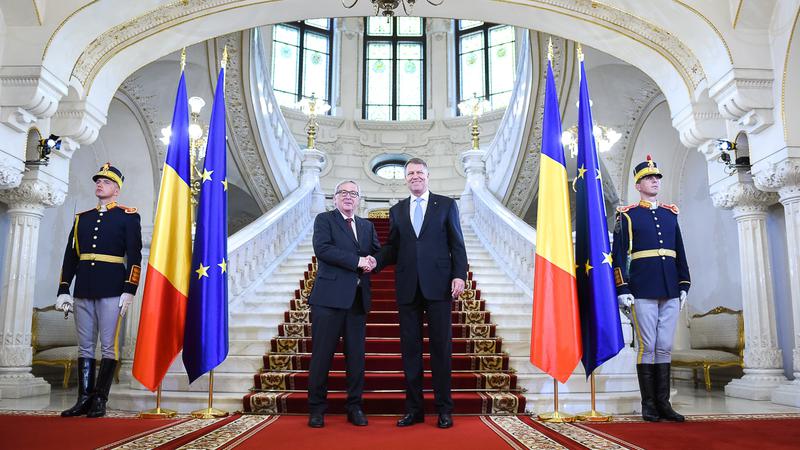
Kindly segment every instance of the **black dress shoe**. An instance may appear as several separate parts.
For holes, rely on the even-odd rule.
[[[365,415],[361,409],[355,409],[347,412],[347,421],[357,426],[368,426],[368,421]]]
[[[449,428],[453,426],[453,421],[452,417],[450,413],[441,413],[443,414],[439,414],[437,425],[440,428]]]
[[[424,422],[424,415],[422,414],[408,413],[397,421],[397,427],[405,427],[410,426],[414,424]]]
[[[311,414],[309,418],[308,425],[309,427],[316,428],[320,428],[324,427],[324,416],[321,414]]]

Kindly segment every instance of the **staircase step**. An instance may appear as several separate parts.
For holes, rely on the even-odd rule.
[[[461,353],[490,354],[502,352],[502,338],[475,339],[455,338],[452,341],[452,350],[454,354]],[[276,337],[271,340],[268,347],[268,352],[279,354],[311,353],[312,348],[312,338],[290,338]],[[370,353],[401,353],[400,338],[367,338],[365,344],[365,352]],[[423,342],[423,352],[429,352],[429,339],[425,338]],[[342,352],[342,341],[341,338],[337,347],[337,352]]]
[[[468,338],[491,337],[495,336],[495,324],[480,324],[474,325],[452,324],[452,337]],[[399,324],[376,324],[368,323],[366,327],[366,337],[396,337],[400,335]],[[311,337],[311,328],[309,324],[297,324],[283,323],[278,326],[278,335],[288,337]],[[423,324],[423,332],[426,336],[428,324]]]
[[[508,356],[500,354],[484,355],[476,355],[454,354],[451,362],[452,370],[490,372],[508,370]],[[311,358],[310,353],[292,355],[274,354],[268,354],[263,356],[264,366],[264,371],[285,371],[308,370]],[[378,353],[380,354],[368,354],[365,360],[365,371],[403,371],[401,354]],[[343,354],[335,353],[330,370],[345,370],[345,358]],[[430,370],[430,354],[423,354],[423,366],[425,370]]]
[[[512,373],[496,372],[457,372],[452,374],[451,386],[454,391],[461,390],[490,389],[488,390],[508,391],[516,388],[516,375]],[[265,372],[254,376],[254,392],[263,391],[290,390],[308,390],[309,372]],[[403,391],[406,387],[404,374],[401,370],[396,372],[366,372],[365,377],[364,392],[384,390],[394,390]],[[328,392],[343,391],[347,390],[346,371],[330,371],[327,382]],[[423,389],[432,390],[432,372],[426,371],[423,377]]]
[[[453,414],[515,414],[525,409],[525,398],[518,393],[504,392],[454,392],[452,396],[454,404]],[[266,414],[276,414],[285,413],[308,414],[308,401],[306,393],[253,393],[245,396],[243,400],[243,408],[245,413]],[[388,392],[382,393],[363,393],[363,408],[366,414],[391,414],[402,415],[405,410],[405,393]],[[346,393],[333,392],[328,395],[328,405],[327,414],[345,414]],[[424,392],[424,409],[426,414],[435,414],[436,410],[433,392]],[[429,422],[434,423],[436,418],[426,418]]]
[[[491,313],[485,311],[465,312],[459,312],[455,311],[451,313],[451,319],[453,324],[487,324],[491,322]],[[395,311],[387,311],[373,310],[368,314],[367,319],[368,323],[375,324],[399,324],[399,312]],[[310,323],[312,319],[310,312],[306,310],[292,310],[284,312],[284,322],[291,323]],[[267,315],[258,315],[259,318]]]

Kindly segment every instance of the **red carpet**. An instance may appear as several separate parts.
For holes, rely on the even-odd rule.
[[[739,415],[704,417],[700,416],[689,416],[687,422],[682,424],[672,423],[650,423],[644,422],[632,423],[616,422],[596,424],[583,424],[579,426],[624,446],[632,448],[641,447],[649,450],[674,449],[691,449],[706,450],[743,448],[754,449],[760,448],[769,449],[800,449],[800,418],[795,414],[753,416]]]
[[[453,304],[452,323],[453,340],[452,385],[456,414],[516,414],[524,411],[525,401],[518,388],[516,375],[510,370],[508,356],[502,352],[502,342],[479,290],[478,283],[469,271],[466,292]],[[263,414],[307,414],[308,371],[311,355],[311,317],[307,302],[316,274],[316,262],[314,258],[303,275],[293,299],[287,299],[288,310],[284,314],[284,322],[278,326],[277,336],[269,342],[269,352],[263,356],[263,369],[254,376],[254,388],[243,399],[244,412]],[[400,349],[398,316],[394,285],[394,266],[372,276],[372,309],[367,319],[366,365],[364,407],[366,414],[402,414],[405,408],[403,400],[405,387]],[[344,355],[337,353],[334,359],[329,381],[329,413],[344,413],[345,386]],[[423,356],[426,411],[434,412],[429,356],[426,352]],[[376,230],[382,243],[388,236],[388,219],[375,219]],[[427,338],[424,343],[424,352],[428,351]]]

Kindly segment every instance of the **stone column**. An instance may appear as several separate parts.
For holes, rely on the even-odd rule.
[[[467,219],[471,218],[475,212],[472,193],[474,189],[478,189],[485,188],[486,182],[486,164],[484,160],[486,152],[482,150],[469,150],[461,153],[461,159],[467,179],[465,185],[465,189],[461,196],[460,207],[461,216]]]
[[[784,208],[786,231],[787,256],[794,334],[793,365],[794,380],[790,383],[782,384],[776,388],[771,397],[772,402],[796,407],[800,407],[800,160],[785,159],[780,162],[760,170],[755,177],[756,185],[760,188],[777,191],[780,202]]]
[[[66,193],[40,181],[23,180],[17,188],[0,191],[0,200],[8,204],[9,234],[5,252],[3,278],[0,282],[0,323],[2,327],[2,341],[0,341],[0,390],[4,398],[18,398],[50,394],[50,385],[42,379],[33,376],[31,372],[32,351],[31,340],[32,313],[37,266],[37,253],[39,237],[39,228],[45,207],[50,207],[62,204]]]
[[[727,190],[713,195],[712,199],[716,207],[733,210],[738,229],[738,238],[745,339],[744,362],[744,377],[732,380],[725,388],[726,395],[754,400],[769,400],[773,390],[786,379],[783,373],[782,354],[778,344],[774,304],[772,270],[766,231],[766,219],[769,206],[777,201],[777,194],[758,190],[751,182],[739,182]]]
[[[139,287],[133,303],[129,308],[125,318],[124,343],[120,357],[121,361],[120,378],[120,383],[125,383],[131,381],[132,366],[135,352],[142,302],[142,297],[146,280],[146,274],[152,240],[153,226],[142,226],[142,269]]]

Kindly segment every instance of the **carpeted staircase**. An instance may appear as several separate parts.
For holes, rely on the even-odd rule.
[[[524,412],[525,400],[516,385],[516,375],[509,368],[508,355],[502,352],[502,339],[496,336],[496,330],[476,282],[469,272],[466,292],[453,305],[452,321],[453,333],[452,388],[456,414],[512,414]],[[270,341],[268,353],[263,356],[264,366],[254,377],[254,387],[243,399],[244,412],[260,414],[307,414],[308,371],[311,355],[311,331],[308,299],[316,273],[316,261],[313,257],[284,316],[284,322],[278,326],[278,335]],[[367,414],[402,414],[404,410],[404,381],[400,351],[399,329],[394,284],[394,267],[390,266],[372,278],[372,309],[367,320],[366,366],[364,409]],[[345,413],[346,390],[343,354],[336,353],[328,383],[328,413]],[[423,355],[426,370],[424,383],[426,412],[435,413],[428,353]],[[381,243],[388,239],[389,225],[387,219],[373,219]]]

